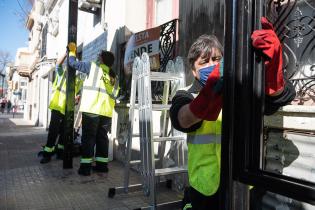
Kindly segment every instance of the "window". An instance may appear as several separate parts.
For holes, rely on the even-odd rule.
[[[46,24],[43,29],[42,33],[41,42],[41,49],[40,54],[41,58],[45,56],[46,54],[47,41],[48,25]]]

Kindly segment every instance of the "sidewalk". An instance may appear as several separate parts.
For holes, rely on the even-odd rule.
[[[108,188],[122,185],[123,181],[123,165],[115,161],[111,162],[109,166],[110,170],[108,174],[100,174],[94,173],[89,177],[78,176],[77,171],[79,164],[79,158],[74,158],[73,163],[73,169],[62,169],[62,161],[54,159],[50,163],[44,165],[40,164],[37,154],[46,141],[47,133],[45,129],[33,126],[28,122],[22,119],[22,114],[16,114],[13,120],[12,115],[0,114],[0,210],[68,210],[72,209],[89,210],[127,210],[148,206],[148,198],[144,196],[142,192],[131,193],[122,195],[117,195],[113,198],[107,198]],[[180,199],[181,195],[173,191],[166,189],[159,189],[158,198],[158,203],[171,201]],[[136,172],[131,172],[131,184],[140,183],[141,178]]]

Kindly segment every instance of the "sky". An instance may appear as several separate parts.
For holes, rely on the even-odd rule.
[[[14,61],[17,49],[21,47],[28,47],[28,39],[29,31],[27,30],[25,25],[26,21],[26,14],[31,8],[30,4],[25,0],[0,0],[0,50],[3,51],[9,52],[13,61]],[[19,5],[20,2],[21,8]]]

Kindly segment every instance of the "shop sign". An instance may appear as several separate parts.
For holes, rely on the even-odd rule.
[[[126,48],[124,60],[124,67],[125,75],[131,75],[132,71],[132,67],[133,61],[137,56],[141,57],[142,53],[144,52],[148,53],[150,61],[150,66],[151,70],[158,70],[160,67],[160,50],[159,46],[160,40],[159,42],[160,36],[160,26],[153,28],[133,34],[127,43]]]

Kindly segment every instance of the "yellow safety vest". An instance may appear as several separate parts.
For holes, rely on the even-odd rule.
[[[103,116],[112,117],[113,110],[115,105],[115,98],[117,97],[119,89],[118,81],[116,81],[114,86],[110,84],[109,67],[104,64],[97,65],[95,62],[92,62],[90,72],[83,85],[83,90],[81,103],[80,107],[80,111],[99,115]]]
[[[193,132],[188,133],[187,137],[188,153],[188,168],[189,182],[192,187],[199,192],[206,196],[212,195],[216,193],[219,187],[220,181],[220,175],[221,153],[221,129],[222,113],[221,113],[216,121],[208,121],[204,120],[200,128]]]
[[[63,114],[65,114],[66,100],[66,73],[65,75],[66,69],[62,74],[60,77],[57,73],[57,75],[52,87],[53,91],[49,107],[52,110],[56,110]],[[82,86],[83,82],[79,77],[76,77],[75,86],[75,94],[77,94]]]
[[[53,84],[52,91],[53,89],[51,100],[49,106],[50,109],[52,110],[56,110],[62,113],[63,114],[65,114],[66,98],[66,79],[65,72],[64,70],[62,74],[60,77],[57,73],[55,80]]]

